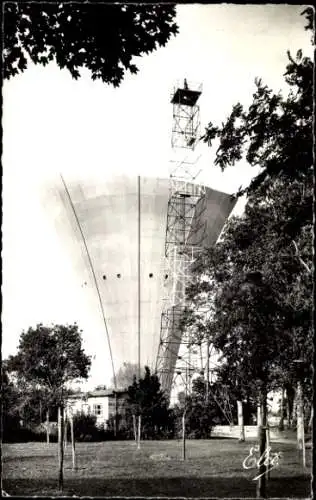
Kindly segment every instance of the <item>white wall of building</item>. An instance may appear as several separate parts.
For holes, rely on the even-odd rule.
[[[86,414],[90,414],[96,416],[96,423],[98,426],[105,425],[107,420],[109,419],[109,397],[105,396],[90,396],[92,397],[85,398],[81,397],[77,399],[70,398],[67,403],[67,414],[69,415],[71,411],[73,415],[77,414],[82,412]]]

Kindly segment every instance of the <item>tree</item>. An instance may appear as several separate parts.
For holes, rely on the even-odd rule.
[[[291,200],[292,196],[284,189],[283,196],[278,188],[279,197],[272,200],[270,191],[270,204],[248,203],[244,216],[230,221],[220,242],[205,255],[201,265],[203,272],[197,276],[197,281],[189,292],[193,294],[191,317],[192,323],[196,311],[194,295],[200,305],[202,295],[206,304],[212,300],[213,315],[204,325],[204,334],[222,354],[224,365],[230,368],[226,374],[231,392],[236,391],[243,397],[247,395],[259,403],[263,420],[260,429],[261,438],[260,455],[265,451],[265,437],[263,431],[266,424],[266,399],[269,391],[286,386],[292,387],[297,383],[293,365],[295,359],[302,359],[306,364],[305,387],[311,384],[311,367],[313,351],[312,312],[312,276],[301,262],[302,258],[308,267],[311,256],[311,238],[308,238],[308,220],[295,238],[300,247],[300,259],[292,246],[287,244],[288,234],[276,233],[277,222],[283,222],[282,204],[286,198]],[[199,336],[203,331],[199,316]],[[308,182],[303,186],[308,194]],[[259,484],[265,483],[263,478]]]
[[[134,363],[126,362],[119,368],[119,369],[115,376],[116,384],[117,387],[122,389],[126,389],[131,385],[133,384],[134,378],[138,372],[138,365]],[[112,379],[112,383],[114,386],[114,379]]]
[[[97,420],[95,415],[86,414],[82,412],[80,413],[75,413],[73,417],[73,422],[74,436],[76,440],[81,441],[90,441],[97,436],[99,430],[96,424],[96,420]]]
[[[215,422],[216,417],[218,413],[218,409],[216,404],[212,398],[206,399],[206,385],[204,379],[200,377],[192,381],[192,393],[186,397],[185,406],[185,421],[187,432],[189,438],[205,439],[210,438],[212,428]]]
[[[261,82],[260,78],[255,79],[256,90],[253,96],[253,102],[247,112],[239,102],[234,106],[228,119],[219,127],[214,125],[210,122],[202,139],[211,146],[216,138],[219,142],[215,163],[223,170],[238,163],[243,157],[251,166],[260,168],[260,173],[256,175],[247,188],[239,191],[238,195],[246,194],[255,196],[269,194],[269,189],[277,178],[287,183],[296,180],[300,181],[313,172],[313,78],[314,72],[313,63],[310,58],[303,56],[302,51],[298,49],[295,60],[288,51],[289,62],[286,68],[285,79],[290,88],[289,96],[283,97],[280,93],[276,94]],[[302,14],[307,15],[308,23],[305,29],[312,29],[313,8],[308,8]],[[304,215],[305,205],[299,207],[301,211],[297,216]]]
[[[18,352],[15,356],[10,356],[7,363],[8,371],[14,373],[18,380],[28,384],[32,387],[37,387],[46,390],[50,398],[55,398],[62,405],[67,395],[67,384],[81,378],[87,379],[91,362],[90,358],[84,353],[82,346],[81,333],[77,324],[71,325],[59,325],[45,326],[39,323],[35,328],[31,327],[26,331],[22,332],[18,348]]]
[[[313,356],[312,301],[313,146],[313,63],[298,50],[295,60],[289,53],[285,77],[290,89],[288,95],[275,94],[257,78],[252,103],[247,111],[238,103],[225,123],[219,128],[210,123],[203,138],[211,146],[216,139],[219,143],[215,163],[223,169],[236,163],[244,157],[249,164],[261,169],[245,190],[240,190],[238,196],[245,193],[249,196],[244,215],[239,218],[231,218],[217,245],[206,253],[195,267],[197,281],[187,290],[193,304],[187,321],[198,326],[199,335],[204,334],[222,354],[222,360],[230,369],[228,375],[231,386],[237,386],[240,392],[257,399],[265,418],[267,392],[276,388],[294,387],[298,380],[293,363],[298,359],[305,368],[304,374],[300,373],[300,381],[304,380],[305,391],[311,384],[312,374],[311,367]],[[211,318],[207,321],[198,315],[200,304],[210,304]]]
[[[208,296],[202,300],[212,302],[216,318],[205,326],[195,313],[195,322],[199,324],[200,331],[208,334],[225,352],[226,361],[230,351],[236,352],[235,383],[244,379],[249,384],[253,373],[249,352],[254,354],[261,362],[262,376],[270,386],[281,384],[291,385],[295,376],[291,362],[299,358],[311,363],[313,349],[311,325],[312,301],[312,251],[313,189],[313,121],[313,62],[298,50],[295,60],[288,52],[289,61],[284,78],[289,86],[289,95],[275,94],[257,78],[253,102],[247,111],[238,103],[233,108],[231,115],[220,128],[210,123],[203,138],[211,146],[216,139],[219,143],[215,164],[224,169],[237,163],[243,156],[251,166],[260,167],[260,172],[245,190],[240,190],[239,195],[246,193],[249,197],[244,216],[238,219],[231,219],[219,244],[208,255],[196,272],[208,275],[206,280],[198,279],[191,289],[194,305],[205,290]],[[304,13],[308,19],[307,29],[311,28],[311,9],[306,9]]]
[[[18,348],[18,353],[7,360],[7,369],[14,374],[18,382],[33,389],[39,389],[47,394],[47,405],[56,400],[59,407],[60,425],[59,442],[60,446],[59,459],[59,488],[63,489],[63,434],[64,430],[63,415],[64,405],[67,394],[67,384],[81,378],[87,378],[92,359],[83,352],[81,334],[77,324],[71,325],[54,325],[50,327],[39,324],[34,328],[30,327],[27,331],[22,332]]]
[[[5,442],[12,440],[14,435],[20,428],[19,400],[18,390],[10,380],[6,369],[4,365],[2,365],[1,370],[1,422],[2,438]]]
[[[33,63],[45,65],[52,61],[56,62],[61,69],[66,68],[76,80],[80,75],[80,69],[84,67],[88,69],[93,80],[99,79],[116,87],[120,85],[127,71],[133,74],[139,72],[134,59],[150,52],[167,43],[171,36],[177,34],[178,28],[174,20],[176,12],[174,5],[108,4],[96,3],[50,2],[43,4],[37,4],[33,2],[4,2],[4,49],[3,53],[4,77],[8,79],[24,71],[27,67],[29,58]]]
[[[44,422],[46,416],[48,411],[52,420],[57,420],[57,403],[53,398],[49,398],[46,390],[35,385],[28,383],[20,378],[15,377],[8,373],[7,366],[7,361],[5,360],[2,367],[2,399],[3,405],[2,409],[3,421],[3,431],[5,439],[14,440],[23,439],[23,434],[25,430],[34,431]],[[47,429],[47,440],[49,443],[49,436],[50,430]]]
[[[144,377],[137,381],[135,377],[132,385],[128,389],[128,397],[129,417],[130,423],[132,415],[141,416],[142,428],[142,433],[145,438],[149,438],[160,437],[167,432],[172,430],[170,424],[171,413],[168,409],[168,402],[163,392],[160,388],[160,383],[157,375],[150,373],[150,370],[146,365]]]
[[[196,283],[189,289],[188,294],[192,300],[190,319],[191,324],[198,315],[196,304],[200,304],[202,295],[205,305],[210,302],[214,312],[210,321],[203,323],[198,316],[199,333],[209,337],[214,346],[223,354],[223,360],[229,367],[229,373],[226,373],[226,383],[230,379],[231,390],[239,392],[241,397],[252,396],[256,393],[260,379],[269,391],[279,387],[293,380],[293,369],[291,362],[299,357],[311,362],[313,349],[311,321],[312,305],[312,278],[301,264],[293,248],[277,237],[272,229],[275,222],[271,206],[258,207],[249,203],[244,216],[238,219],[232,219],[228,225],[221,241],[207,253],[196,268],[197,276]],[[304,247],[301,235],[298,240],[306,262],[311,258],[311,237]],[[280,215],[280,204],[286,195],[286,191],[278,199],[278,210]]]

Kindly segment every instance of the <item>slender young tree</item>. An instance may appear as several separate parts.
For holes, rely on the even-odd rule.
[[[135,415],[135,422],[137,417],[141,416],[142,434],[145,438],[150,437],[159,436],[168,430],[169,425],[171,422],[171,414],[168,408],[168,402],[164,395],[164,394],[160,387],[160,383],[158,378],[155,374],[151,374],[149,368],[145,367],[145,375],[137,381],[136,377],[134,378],[134,382],[128,389],[128,400],[129,412],[131,415]]]
[[[32,387],[37,387],[43,390],[48,394],[51,401],[56,401],[59,407],[60,421],[59,485],[61,490],[63,486],[63,419],[65,400],[68,393],[67,384],[78,379],[88,377],[91,360],[83,351],[81,333],[77,324],[71,325],[58,325],[46,326],[39,324],[34,328],[30,327],[27,331],[22,332],[17,354],[9,357],[7,363],[8,371],[14,373],[18,381]]]

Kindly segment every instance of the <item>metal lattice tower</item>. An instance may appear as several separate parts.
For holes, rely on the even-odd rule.
[[[184,80],[183,85],[176,85],[173,90],[171,100],[173,107],[173,121],[171,142],[173,153],[176,158],[171,161],[172,166],[170,170],[170,195],[168,203],[166,235],[165,244],[165,295],[161,322],[160,341],[156,366],[156,370],[160,377],[162,388],[170,395],[172,386],[176,379],[181,379],[186,391],[190,393],[190,387],[193,374],[202,370],[205,365],[205,354],[191,343],[190,330],[182,333],[181,322],[185,312],[186,304],[186,297],[185,290],[190,281],[192,273],[192,266],[203,249],[203,243],[205,228],[201,217],[205,209],[205,187],[193,183],[199,173],[193,154],[198,139],[200,127],[199,107],[198,100],[202,91],[202,85],[195,85]]]

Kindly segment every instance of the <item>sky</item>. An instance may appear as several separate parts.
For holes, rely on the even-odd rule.
[[[202,131],[209,121],[219,125],[229,115],[232,105],[239,101],[246,106],[251,103],[255,78],[259,77],[275,91],[287,91],[283,77],[287,61],[286,50],[294,53],[301,48],[306,55],[311,55],[310,34],[304,30],[305,20],[300,14],[305,7],[298,5],[210,5],[189,4],[177,6],[177,19],[179,34],[164,47],[138,60],[139,71],[138,75],[128,75],[118,89],[91,80],[87,71],[83,70],[81,79],[74,81],[66,70],[61,70],[53,63],[44,68],[30,63],[26,72],[3,84],[3,263],[2,358],[16,351],[21,331],[39,322],[78,322],[83,327],[85,349],[94,357],[89,386],[108,383],[102,347],[98,349],[85,332],[94,327],[93,313],[86,307],[75,276],[45,209],[44,189],[61,173],[68,179],[94,171],[101,175],[128,174],[161,177],[168,177],[172,155],[170,144],[172,110],[169,96],[177,81],[186,80],[204,84],[200,102]],[[231,193],[248,184],[255,171],[243,161],[236,167],[228,169],[223,173],[213,165],[215,151],[202,144],[196,154],[201,170],[200,182],[218,190]],[[236,206],[236,213],[241,213],[244,205],[243,199]]]

